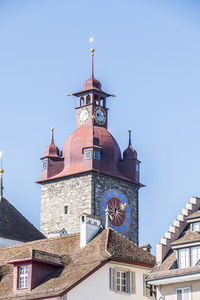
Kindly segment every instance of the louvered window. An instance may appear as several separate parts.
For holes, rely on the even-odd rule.
[[[109,269],[110,275],[110,279],[109,277],[110,283],[110,290],[114,291],[117,293],[129,293],[134,294],[135,292],[135,272],[133,272],[128,269],[114,267]]]

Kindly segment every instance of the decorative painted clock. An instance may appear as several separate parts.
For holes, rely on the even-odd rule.
[[[105,111],[101,106],[97,106],[94,110],[94,117],[96,122],[100,125],[104,125],[106,121],[106,115]]]
[[[82,124],[86,123],[89,117],[90,112],[88,108],[84,108],[80,110],[78,115],[80,123]]]
[[[109,220],[109,222],[111,226],[111,228],[115,229],[118,233],[122,233],[122,232],[126,231],[130,223],[131,212],[126,199],[124,195],[123,196],[120,192],[113,190],[108,190],[110,191],[106,192],[102,201],[102,216],[105,216],[106,212],[106,208],[108,208]]]

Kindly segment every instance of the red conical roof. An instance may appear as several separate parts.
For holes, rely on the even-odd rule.
[[[49,156],[59,156],[59,151],[58,147],[54,144],[54,128],[52,128],[52,135],[51,144],[45,148],[44,157]]]
[[[127,148],[123,153],[123,158],[126,159],[137,159],[137,153],[133,147],[132,148],[131,139],[131,130],[129,130],[129,144]]]

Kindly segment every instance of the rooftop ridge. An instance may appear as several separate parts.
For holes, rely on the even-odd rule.
[[[164,237],[160,237],[160,241],[161,242],[156,245],[156,261],[158,264],[162,263],[162,262],[164,258],[167,254],[171,247],[171,243],[178,239],[178,238],[184,229],[187,224],[187,222],[186,218],[190,215],[200,209],[200,198],[192,196],[191,198],[190,196],[190,201],[187,203],[185,208],[183,208],[181,213],[177,215],[177,219],[173,220],[173,225],[169,226],[169,230],[165,233]]]

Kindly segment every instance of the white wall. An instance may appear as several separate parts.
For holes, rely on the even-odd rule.
[[[13,240],[12,240],[0,237],[0,247],[4,247],[14,245],[23,243],[24,242]]]
[[[68,292],[68,294],[63,297],[63,300],[108,300],[106,299],[113,300],[118,300],[116,299],[125,300],[130,300],[128,299],[137,300],[145,300],[153,298],[143,297],[143,274],[148,274],[150,270],[146,268],[142,267],[135,267],[130,265],[120,264],[108,263],[102,267],[78,285]],[[135,272],[136,278],[136,293],[134,294],[123,293],[119,294],[114,292],[109,289],[109,267],[118,267],[127,268],[131,271]]]
[[[157,289],[157,298],[158,300],[162,299],[167,300],[172,300],[176,299],[176,290],[177,288],[190,287],[191,289],[192,297],[191,295],[191,300],[199,300],[200,298],[200,280],[195,280],[197,281],[192,281],[180,283],[173,284],[160,286]]]

